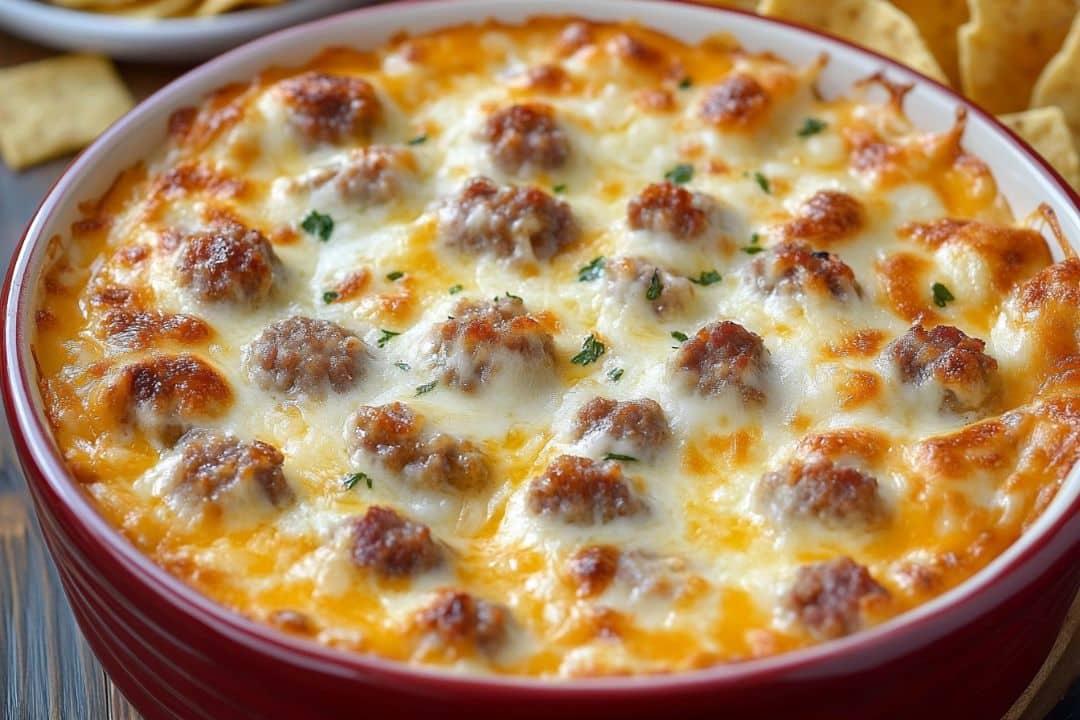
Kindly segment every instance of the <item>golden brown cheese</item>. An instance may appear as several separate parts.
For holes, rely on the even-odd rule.
[[[121,532],[167,570],[236,611],[331,646],[467,671],[568,677],[681,670],[788,651],[879,624],[961,583],[1014,541],[1047,505],[1080,453],[1080,266],[1074,258],[1055,263],[1038,228],[1017,226],[985,165],[960,146],[964,118],[942,134],[920,132],[901,113],[905,88],[875,77],[891,94],[882,105],[862,93],[823,101],[813,89],[820,62],[801,69],[717,37],[692,47],[639,27],[550,18],[519,27],[491,23],[396,39],[376,52],[329,48],[302,67],[269,69],[172,115],[161,151],[122,174],[55,245],[36,314],[35,354],[46,411],[71,470]]]

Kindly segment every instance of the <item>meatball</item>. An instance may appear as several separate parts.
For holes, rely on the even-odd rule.
[[[293,500],[293,493],[285,479],[282,469],[284,457],[275,447],[261,441],[243,442],[232,436],[207,430],[191,430],[180,439],[176,449],[178,459],[173,471],[174,491],[195,499],[216,503],[227,493],[247,498],[251,492],[256,492],[277,508],[284,506]]]
[[[364,406],[349,419],[346,430],[350,451],[367,453],[388,469],[414,485],[435,489],[450,489],[465,491],[481,487],[487,483],[490,472],[486,455],[472,443],[443,433],[436,433],[426,437],[422,432],[422,419],[404,404],[397,402],[378,407]]]
[[[361,379],[368,349],[360,338],[336,323],[299,316],[294,316],[268,325],[257,338],[244,348],[244,361],[249,379],[262,389],[288,395],[302,395],[317,398],[324,397],[328,388],[338,393],[345,393]]]
[[[632,516],[645,511],[645,505],[632,491],[623,476],[621,466],[615,461],[599,462],[577,456],[561,455],[550,464],[543,475],[530,481],[527,492],[527,507],[534,515],[552,517],[570,525],[589,525],[606,523],[618,518]]]
[[[488,144],[491,157],[496,166],[504,172],[512,174],[531,169],[554,170],[564,165],[569,155],[569,140],[554,118],[554,108],[547,105],[535,103],[513,105],[499,110],[489,116],[480,134],[481,139]]]
[[[688,241],[700,237],[708,230],[710,215],[716,205],[710,197],[702,193],[694,193],[676,184],[667,181],[648,185],[630,201],[627,207],[627,217],[629,228],[636,230],[647,230],[668,235],[677,241]]]
[[[858,232],[865,224],[865,214],[862,204],[855,198],[845,193],[831,190],[824,190],[816,192],[800,206],[794,218],[783,227],[785,236],[792,239],[799,239],[824,244],[846,238]]]
[[[338,194],[347,201],[362,207],[367,207],[387,204],[399,199],[405,194],[406,187],[416,170],[415,159],[412,153],[406,149],[380,145],[372,145],[355,149],[338,165],[320,169],[307,176],[301,181],[313,187],[319,187],[331,181]]]
[[[270,243],[262,233],[234,221],[217,222],[208,229],[182,237],[175,264],[179,284],[190,291],[201,300],[214,303],[223,302],[255,304],[270,295],[277,269],[280,263]]]
[[[450,319],[436,326],[424,349],[433,367],[440,371],[442,380],[467,392],[472,392],[491,381],[496,375],[505,370],[522,374],[534,381],[551,373],[556,363],[553,336],[536,318],[529,314],[523,302],[516,298],[503,297],[491,302],[462,301],[457,304]]]
[[[381,576],[390,578],[419,574],[441,564],[442,554],[426,525],[406,519],[392,508],[372,505],[362,517],[355,518],[351,523],[352,537],[351,558],[356,565],[369,569]]]
[[[641,259],[640,258],[616,258],[605,264],[605,276],[623,298],[629,296],[648,303],[659,317],[674,314],[687,309],[694,300],[696,292],[691,282],[687,278],[675,275]]]
[[[611,449],[625,447],[638,457],[651,459],[670,439],[671,433],[667,419],[661,406],[653,400],[646,398],[628,401],[617,401],[596,396],[578,411],[573,428],[573,439],[602,437]]]
[[[371,84],[359,78],[331,75],[315,72],[307,72],[277,83],[277,90],[291,111],[289,121],[296,130],[309,140],[336,143],[352,138],[361,138],[367,135],[381,114],[380,103]]]
[[[764,389],[768,352],[759,336],[735,322],[724,321],[707,324],[682,345],[675,357],[675,368],[691,385],[698,394],[705,396],[718,396],[731,389],[739,393],[745,403],[763,402],[765,398]]]
[[[873,523],[882,511],[877,479],[854,468],[840,466],[825,458],[817,457],[808,460],[796,460],[787,463],[777,471],[765,473],[757,483],[755,497],[757,506],[778,524],[786,525],[793,521],[812,519],[829,526]]]
[[[811,633],[821,639],[834,639],[861,629],[863,613],[874,605],[888,600],[889,594],[881,585],[877,583],[866,568],[846,556],[834,560],[804,566],[799,569],[795,581],[786,598],[785,604]]]
[[[421,442],[421,419],[407,406],[399,401],[381,406],[363,406],[349,419],[346,431],[351,452],[363,451],[382,463],[391,472],[400,472],[415,457],[417,449]]]
[[[567,564],[568,576],[576,588],[576,594],[580,597],[591,597],[603,593],[615,578],[620,554],[618,549],[609,545],[594,545],[581,548],[570,557]]]
[[[577,239],[578,228],[569,205],[534,187],[498,186],[487,178],[476,177],[469,180],[458,194],[443,203],[438,216],[438,231],[441,242],[457,251],[471,255],[485,255],[517,262],[546,261]]]
[[[770,96],[758,81],[748,74],[736,73],[708,89],[700,111],[701,118],[711,124],[727,129],[741,129],[750,127],[762,117],[770,105]]]
[[[977,410],[985,406],[995,392],[997,384],[997,361],[983,353],[985,342],[968,336],[953,326],[937,326],[929,331],[917,325],[885,347],[885,355],[895,366],[903,382],[917,386],[933,382],[942,390],[941,407],[958,413]]]
[[[105,387],[104,402],[112,415],[122,422],[139,425],[152,432],[166,442],[174,441],[186,430],[192,420],[217,416],[225,412],[233,403],[233,395],[228,383],[217,370],[201,359],[191,354],[155,356],[123,366]]]
[[[466,652],[476,649],[486,653],[495,653],[507,639],[511,617],[509,612],[504,606],[481,599],[461,591],[446,589],[440,591],[432,603],[418,612],[414,618],[414,627],[446,648]]]
[[[795,295],[806,293],[843,300],[861,295],[861,289],[856,281],[853,270],[835,254],[823,251],[814,252],[805,242],[783,242],[770,250],[767,254],[757,258],[750,264],[750,276],[755,286],[764,293],[771,294]]]

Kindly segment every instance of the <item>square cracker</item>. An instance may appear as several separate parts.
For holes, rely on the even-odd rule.
[[[70,55],[38,61],[0,70],[0,153],[8,166],[19,169],[80,149],[93,140],[113,122],[127,112],[133,105],[132,98],[107,58],[88,55]]]

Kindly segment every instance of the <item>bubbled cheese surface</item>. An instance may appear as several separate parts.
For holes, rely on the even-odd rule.
[[[458,671],[562,676],[675,671],[794,649],[815,642],[782,602],[799,566],[845,555],[864,565],[892,597],[875,623],[917,606],[966,578],[1015,540],[1051,496],[1069,464],[1031,461],[1031,455],[1075,457],[1075,442],[1031,406],[1040,380],[1030,377],[1030,358],[1042,340],[1014,307],[1016,289],[1050,260],[1049,252],[1000,287],[991,282],[998,260],[976,247],[920,245],[897,232],[905,223],[952,217],[1015,225],[986,168],[962,151],[956,134],[925,135],[875,86],[838,98],[819,98],[813,86],[817,67],[792,67],[719,38],[693,48],[634,26],[591,26],[592,41],[571,52],[557,49],[567,20],[549,19],[518,27],[470,26],[397,41],[375,52],[327,49],[302,68],[276,69],[205,99],[187,133],[123,175],[71,234],[43,292],[35,350],[51,422],[73,472],[121,532],[164,567],[226,606],[261,620],[285,609],[309,616],[320,643],[408,661],[442,663]],[[213,329],[207,342],[186,348],[218,368],[236,396],[228,411],[200,425],[280,448],[296,502],[279,512],[237,501],[215,521],[197,521],[162,490],[168,449],[160,440],[108,420],[94,406],[94,387],[109,370],[179,345],[117,349],[96,336],[93,293],[103,286],[135,287],[155,310],[198,316]],[[594,397],[656,400],[669,418],[673,440],[652,459],[622,463],[650,507],[646,516],[587,526],[566,525],[527,511],[526,485],[562,453],[598,458],[596,439],[572,440],[577,409]],[[383,109],[369,142],[406,149],[417,167],[394,202],[367,207],[309,179],[363,143],[311,143],[295,132],[274,83],[309,69],[364,78],[374,86]],[[777,525],[753,504],[754,482],[792,458],[806,435],[863,430],[881,446],[871,465],[889,518],[876,528]],[[540,188],[569,203],[582,231],[578,240],[551,259],[527,265],[456,253],[438,242],[439,205],[474,175]],[[489,300],[510,293],[553,320],[557,367],[549,377],[511,368],[472,394],[442,384],[418,395],[436,376],[426,363],[425,339],[462,299]],[[471,440],[490,456],[493,478],[481,492],[462,494],[412,487],[346,446],[345,421],[359,406],[404,401],[433,429]],[[260,389],[244,373],[241,350],[271,322],[296,314],[331,320],[357,333],[372,350],[358,386],[316,401],[282,397]],[[749,278],[749,267],[811,195],[826,188],[858,197],[867,216],[857,233],[827,246],[853,269],[863,297],[849,299],[762,293]],[[272,300],[247,309],[202,302],[176,284],[172,256],[160,249],[162,233],[196,231],[224,212],[270,237],[285,270]],[[900,382],[879,354],[914,323],[954,325],[987,342],[986,353],[999,361],[1003,390],[999,405],[986,417],[942,412],[934,397]],[[772,360],[764,404],[749,407],[734,396],[696,397],[672,376],[677,334],[730,318],[761,336]],[[388,583],[365,575],[349,559],[347,522],[375,503],[428,525],[454,558],[432,572]],[[511,642],[499,652],[430,658],[405,630],[414,611],[448,586],[503,604],[513,616]],[[547,103],[569,138],[569,162],[557,170],[508,175],[495,166],[478,132],[490,111],[525,100]],[[718,207],[707,240],[687,242],[627,225],[627,201],[681,163],[694,168],[685,188],[713,196]],[[682,312],[658,317],[643,296],[615,292],[605,277],[579,281],[578,269],[600,257],[637,256],[686,278],[716,270],[721,281],[694,287],[694,301]],[[596,597],[580,598],[566,576],[566,561],[579,548],[597,543],[677,561],[673,580],[659,592],[620,580]],[[955,438],[963,453],[972,427],[1011,412],[1029,419],[1007,442],[1022,449],[960,477],[925,451],[925,438]],[[764,121],[748,129],[724,130],[702,121],[698,113],[709,87],[736,71],[754,75],[773,98]],[[851,154],[868,132],[897,151],[886,167],[856,168]],[[558,89],[529,84],[530,71],[546,64],[560,67],[566,78]],[[602,340],[606,351],[589,366],[569,362],[590,334]],[[312,210],[334,219],[325,243],[300,226]],[[170,168],[201,167],[209,181],[170,183]],[[619,51],[622,33],[652,49],[643,59]],[[641,100],[647,90],[670,95],[670,107],[658,109]],[[930,290],[943,283],[956,299],[939,308]],[[123,262],[123,248],[148,248],[138,263]],[[346,490],[342,480],[357,471],[372,479]],[[817,134],[799,133],[808,117],[826,124]],[[861,335],[870,350],[852,351]]]

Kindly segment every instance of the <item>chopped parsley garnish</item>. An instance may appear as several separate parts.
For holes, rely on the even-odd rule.
[[[694,169],[692,165],[688,164],[679,164],[664,174],[664,178],[672,183],[681,185],[690,181],[693,177]]]
[[[552,189],[555,194],[561,194],[566,192],[567,188],[567,184],[556,184]]]
[[[605,345],[593,335],[591,334],[583,341],[582,350],[571,358],[572,364],[585,365],[595,363],[606,350]]]
[[[625,371],[621,368],[614,368],[607,373],[607,377],[613,382],[618,382],[622,377]]]
[[[750,240],[752,245],[756,245],[759,243],[760,239],[760,234],[755,232],[756,233],[752,233]]]
[[[394,271],[386,274],[386,279],[392,282],[396,281],[404,276],[404,273],[400,271]]]
[[[659,270],[654,270],[649,283],[646,293],[646,298],[651,301],[658,299],[661,295],[664,288],[659,276]]]
[[[416,387],[416,396],[423,395],[433,390],[437,385],[439,381],[435,380],[420,386]]]
[[[746,253],[752,255],[762,252],[766,249],[759,245],[750,245],[752,246],[743,247],[742,250]]]
[[[678,89],[689,89],[692,85],[692,79],[687,76],[682,79],[678,84]]]
[[[410,139],[407,142],[407,144],[413,146],[423,144],[428,138],[427,134],[423,134]]]
[[[460,284],[455,284],[448,289],[448,294],[452,295],[460,293],[463,289],[463,286]]]
[[[764,193],[769,194],[771,193],[770,183],[768,179],[762,172],[756,172],[752,175],[755,181]]]
[[[330,304],[334,302],[339,297],[339,293],[335,291],[325,291],[322,296],[323,302],[326,304]]]
[[[684,342],[688,340],[688,335],[680,331],[675,331],[671,332],[671,337],[672,337],[680,342]]]
[[[603,459],[609,461],[637,462],[639,460],[635,457],[631,456],[622,454],[614,453],[607,453]]]
[[[363,481],[366,485],[369,490],[373,487],[373,479],[365,473],[361,472],[349,474],[343,481],[343,485],[346,490],[352,490],[357,485]]]
[[[691,277],[688,279],[693,283],[704,286],[708,286],[721,281],[722,277],[720,273],[715,270],[711,270],[707,271],[702,271],[697,278]]]
[[[404,371],[408,371],[412,368],[409,364],[403,361],[398,361],[394,363],[395,366]]]
[[[932,287],[933,301],[936,306],[942,308],[946,307],[947,303],[955,300],[955,297],[947,287],[941,283],[935,282]]]
[[[377,347],[382,348],[393,338],[400,335],[401,333],[383,329],[379,332],[381,333],[377,341]]]
[[[805,119],[801,128],[797,132],[798,137],[808,137],[821,132],[827,127],[827,123],[819,119],[810,117]]]
[[[604,256],[598,256],[578,270],[578,280],[583,282],[595,280],[599,278],[603,271],[605,260]]]
[[[505,293],[505,297],[511,300],[518,302],[523,302],[523,298],[521,296],[515,295],[507,291]]]
[[[302,229],[308,233],[316,236],[324,242],[328,241],[334,229],[334,220],[328,215],[313,210],[302,220],[301,225]]]

